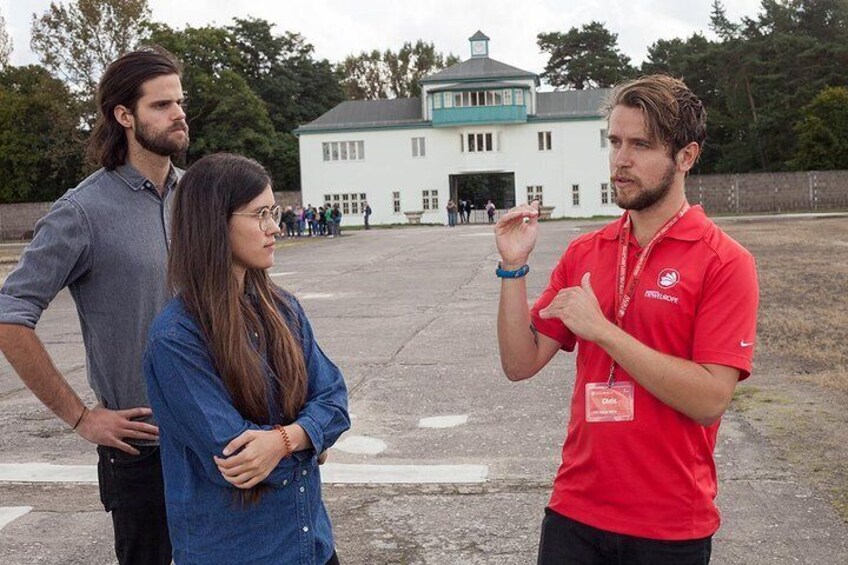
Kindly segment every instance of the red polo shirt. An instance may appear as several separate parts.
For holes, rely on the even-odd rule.
[[[718,485],[713,455],[719,423],[705,427],[659,401],[617,366],[616,381],[634,383],[634,420],[627,422],[585,422],[585,384],[607,381],[611,359],[599,346],[576,337],[558,320],[545,320],[538,316],[562,287],[579,286],[583,273],[590,272],[593,289],[607,318],[613,321],[617,276],[618,238],[624,217],[600,230],[573,240],[551,275],[549,284],[530,312],[536,328],[571,352],[577,344],[577,371],[567,435],[549,506],[564,516],[604,530],[641,537],[670,540],[698,539],[712,535],[719,527],[719,514],[714,502]],[[758,300],[758,287],[753,256],[710,221],[699,205],[690,209],[655,246],[648,258],[623,322],[623,329],[644,344],[660,352],[703,364],[719,364],[740,369],[742,380],[750,375]],[[640,248],[632,234],[629,245],[628,276],[632,271]]]

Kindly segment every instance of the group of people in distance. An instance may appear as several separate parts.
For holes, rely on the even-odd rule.
[[[331,206],[328,202],[326,205],[316,208],[309,203],[306,207],[298,206],[287,206],[279,212],[278,222],[281,230],[280,236],[289,238],[306,236],[310,237],[319,236],[335,237],[341,235],[341,224],[343,215],[337,202]]]
[[[171,160],[189,147],[180,66],[170,53],[154,46],[125,54],[107,67],[97,90],[98,120],[90,139],[90,156],[101,168],[61,197],[36,227],[34,238],[0,291],[0,349],[31,391],[78,435],[97,446],[101,502],[112,517],[116,555],[120,564],[339,564],[331,524],[321,496],[320,468],[338,437],[350,427],[347,390],[340,370],[324,355],[299,300],[268,277],[282,218],[267,171],[253,159],[226,153],[204,156],[183,173]],[[685,178],[698,159],[706,134],[706,113],[700,100],[679,80],[656,74],[617,86],[607,107],[610,174],[623,217],[571,242],[534,305],[529,307],[525,278],[538,233],[539,203],[519,205],[501,216],[494,227],[501,281],[497,328],[501,365],[510,381],[534,377],[560,350],[577,351],[577,371],[561,463],[542,522],[537,562],[542,565],[601,563],[708,564],[719,520],[714,452],[719,423],[738,381],[750,375],[759,294],[752,256],[685,199]],[[98,403],[89,408],[57,369],[34,329],[46,307],[66,286],[77,306],[86,353],[88,378]],[[320,209],[308,206],[300,212],[306,234],[321,235]],[[469,221],[471,202],[463,202],[453,213]]]

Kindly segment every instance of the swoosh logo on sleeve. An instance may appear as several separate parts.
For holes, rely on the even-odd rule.
[[[745,348],[749,347],[753,345],[753,342],[748,342],[744,340],[741,340],[740,342],[740,346],[744,348]]]

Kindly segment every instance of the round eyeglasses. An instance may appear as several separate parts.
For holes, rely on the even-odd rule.
[[[257,212],[232,212],[232,215],[240,215],[257,217],[259,220],[259,228],[263,231],[268,231],[273,227],[278,226],[282,215],[282,209],[278,204],[271,207],[265,207]]]

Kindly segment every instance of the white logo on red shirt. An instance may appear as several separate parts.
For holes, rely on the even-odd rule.
[[[680,280],[680,276],[679,272],[671,268],[667,268],[660,271],[657,282],[660,288],[669,289],[675,286]]]

